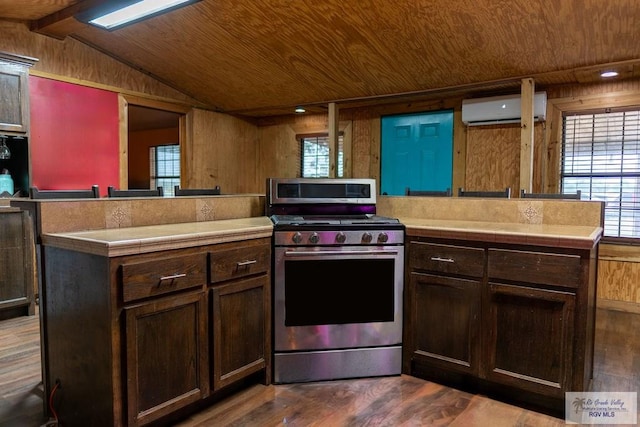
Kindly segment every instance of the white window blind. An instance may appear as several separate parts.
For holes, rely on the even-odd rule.
[[[329,142],[328,135],[319,135],[314,136],[303,136],[300,138],[301,142],[301,177],[314,178],[324,178],[329,177],[329,167],[330,161]],[[337,177],[343,177],[344,171],[344,167],[343,136],[339,134],[338,141]]]
[[[174,186],[180,185],[180,150],[179,145],[163,145],[150,147],[150,186],[152,190],[158,187],[163,187],[163,193],[165,197],[174,196]]]
[[[583,114],[566,114],[563,121],[563,135],[561,171],[562,192],[574,192],[581,189],[583,199],[606,201],[604,232],[605,236],[630,238],[640,238],[640,110]]]

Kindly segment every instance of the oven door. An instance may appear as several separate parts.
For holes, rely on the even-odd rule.
[[[274,351],[292,351],[398,345],[402,340],[402,310],[404,246],[352,246],[330,247],[275,247],[274,284]]]

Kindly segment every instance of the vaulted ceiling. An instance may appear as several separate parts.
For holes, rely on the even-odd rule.
[[[79,22],[74,16],[81,11],[100,4],[105,0],[0,0],[0,19],[27,21],[33,31],[57,38],[72,37],[140,70],[220,111],[256,117],[291,112],[295,105],[324,106],[330,101],[346,106],[396,97],[409,99],[449,93],[510,87],[517,88],[522,77],[533,77],[538,85],[595,81],[602,70],[616,67],[621,73],[620,78],[640,77],[640,2],[636,0],[278,0],[247,1],[229,0],[204,0],[159,16],[110,32]]]

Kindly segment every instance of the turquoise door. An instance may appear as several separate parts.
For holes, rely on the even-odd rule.
[[[403,195],[407,186],[416,190],[445,190],[452,187],[453,137],[453,110],[382,117],[381,126],[381,194],[396,195]]]

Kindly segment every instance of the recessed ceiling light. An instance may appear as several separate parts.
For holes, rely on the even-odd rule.
[[[296,107],[294,111],[296,112],[294,113],[304,113],[307,111],[302,107]]]
[[[134,3],[127,6],[115,10],[111,9],[108,13],[97,16],[87,22],[109,30],[155,15],[162,13],[180,6],[184,6],[190,3],[194,3],[194,0],[139,0]],[[130,1],[125,3],[132,3]]]
[[[605,71],[601,73],[600,76],[604,78],[608,78],[618,76],[619,73],[615,71]]]

